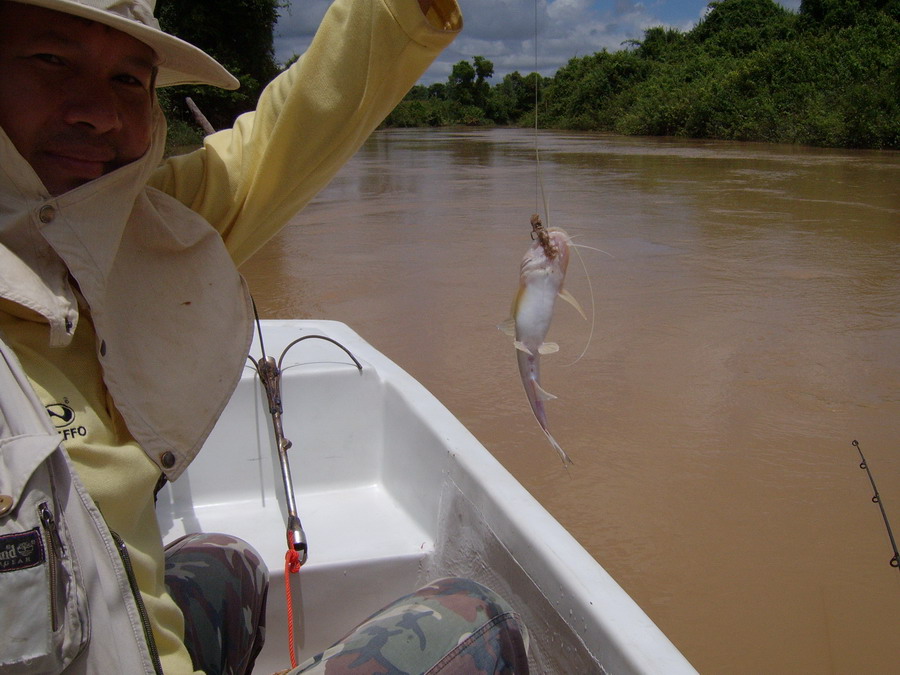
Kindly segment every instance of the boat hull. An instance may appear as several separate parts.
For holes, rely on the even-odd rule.
[[[425,388],[344,324],[326,321],[264,321],[264,348],[276,359],[290,342],[305,335],[324,335],[343,344],[362,364],[361,372],[341,349],[327,341],[310,339],[294,345],[283,359],[284,434],[293,443],[289,451],[298,511],[308,539],[309,561],[291,580],[295,619],[295,640],[301,661],[327,648],[374,611],[442,575],[471,577],[503,595],[519,611],[530,634],[529,655],[533,673],[694,673],[694,669],[620,586]],[[284,573],[286,500],[264,393],[250,362],[228,407],[201,452],[184,476],[160,492],[158,511],[166,542],[195,531],[224,532],[246,539],[260,552],[272,575],[267,614],[267,641],[255,671],[266,674],[288,667]]]

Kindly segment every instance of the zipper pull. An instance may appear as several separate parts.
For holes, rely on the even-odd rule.
[[[64,549],[55,519],[52,512],[47,503],[43,502],[39,506],[39,516],[48,538],[48,559],[51,624],[52,631],[56,632],[59,627],[59,619],[61,611],[59,594],[61,581],[59,575],[60,561],[64,556]]]
[[[39,505],[40,517],[42,523],[50,538],[51,543],[57,555],[64,556],[64,547],[52,512],[47,503],[45,502]]]

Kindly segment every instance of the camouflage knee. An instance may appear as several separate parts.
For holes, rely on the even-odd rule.
[[[189,534],[166,547],[165,581],[168,591],[185,616],[185,643],[197,669],[209,673],[249,673],[265,639],[265,611],[268,586],[268,572],[259,555],[249,544],[237,538],[221,534]]]
[[[467,579],[449,578],[439,580],[399,600],[372,616],[336,645],[292,671],[291,675],[314,674],[422,673],[452,675],[492,673],[527,674],[526,635],[514,611],[503,599],[487,588]]]

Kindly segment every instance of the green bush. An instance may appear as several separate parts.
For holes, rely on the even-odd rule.
[[[415,89],[389,118],[388,124],[515,124],[533,127],[536,113],[540,127],[610,131],[626,134],[657,135],[796,143],[825,146],[900,149],[900,0],[803,0],[800,13],[789,12],[772,0],[723,0],[711,3],[706,17],[687,33],[659,26],[645,30],[644,41],[630,41],[628,49],[573,58],[550,78],[513,73],[485,93],[486,80],[494,66],[482,57],[475,57],[474,66],[460,61],[445,86]],[[535,111],[535,86],[540,100]]]

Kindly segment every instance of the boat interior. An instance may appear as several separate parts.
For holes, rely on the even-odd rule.
[[[379,608],[443,575],[474,578],[503,595],[519,612],[530,634],[529,653],[532,673],[651,672],[695,672],[638,606],[592,558],[428,391],[344,324],[327,321],[263,321],[265,354],[281,362],[283,424],[297,513],[306,536],[308,560],[290,579],[298,663],[324,650]],[[254,672],[271,673],[289,667],[287,607],[284,583],[288,503],[266,393],[249,359],[239,386],[197,459],[183,476],[160,491],[157,507],[165,542],[192,531],[225,532],[245,539],[258,550],[272,574],[267,613],[267,640]],[[251,352],[257,360],[261,354],[258,336]]]

